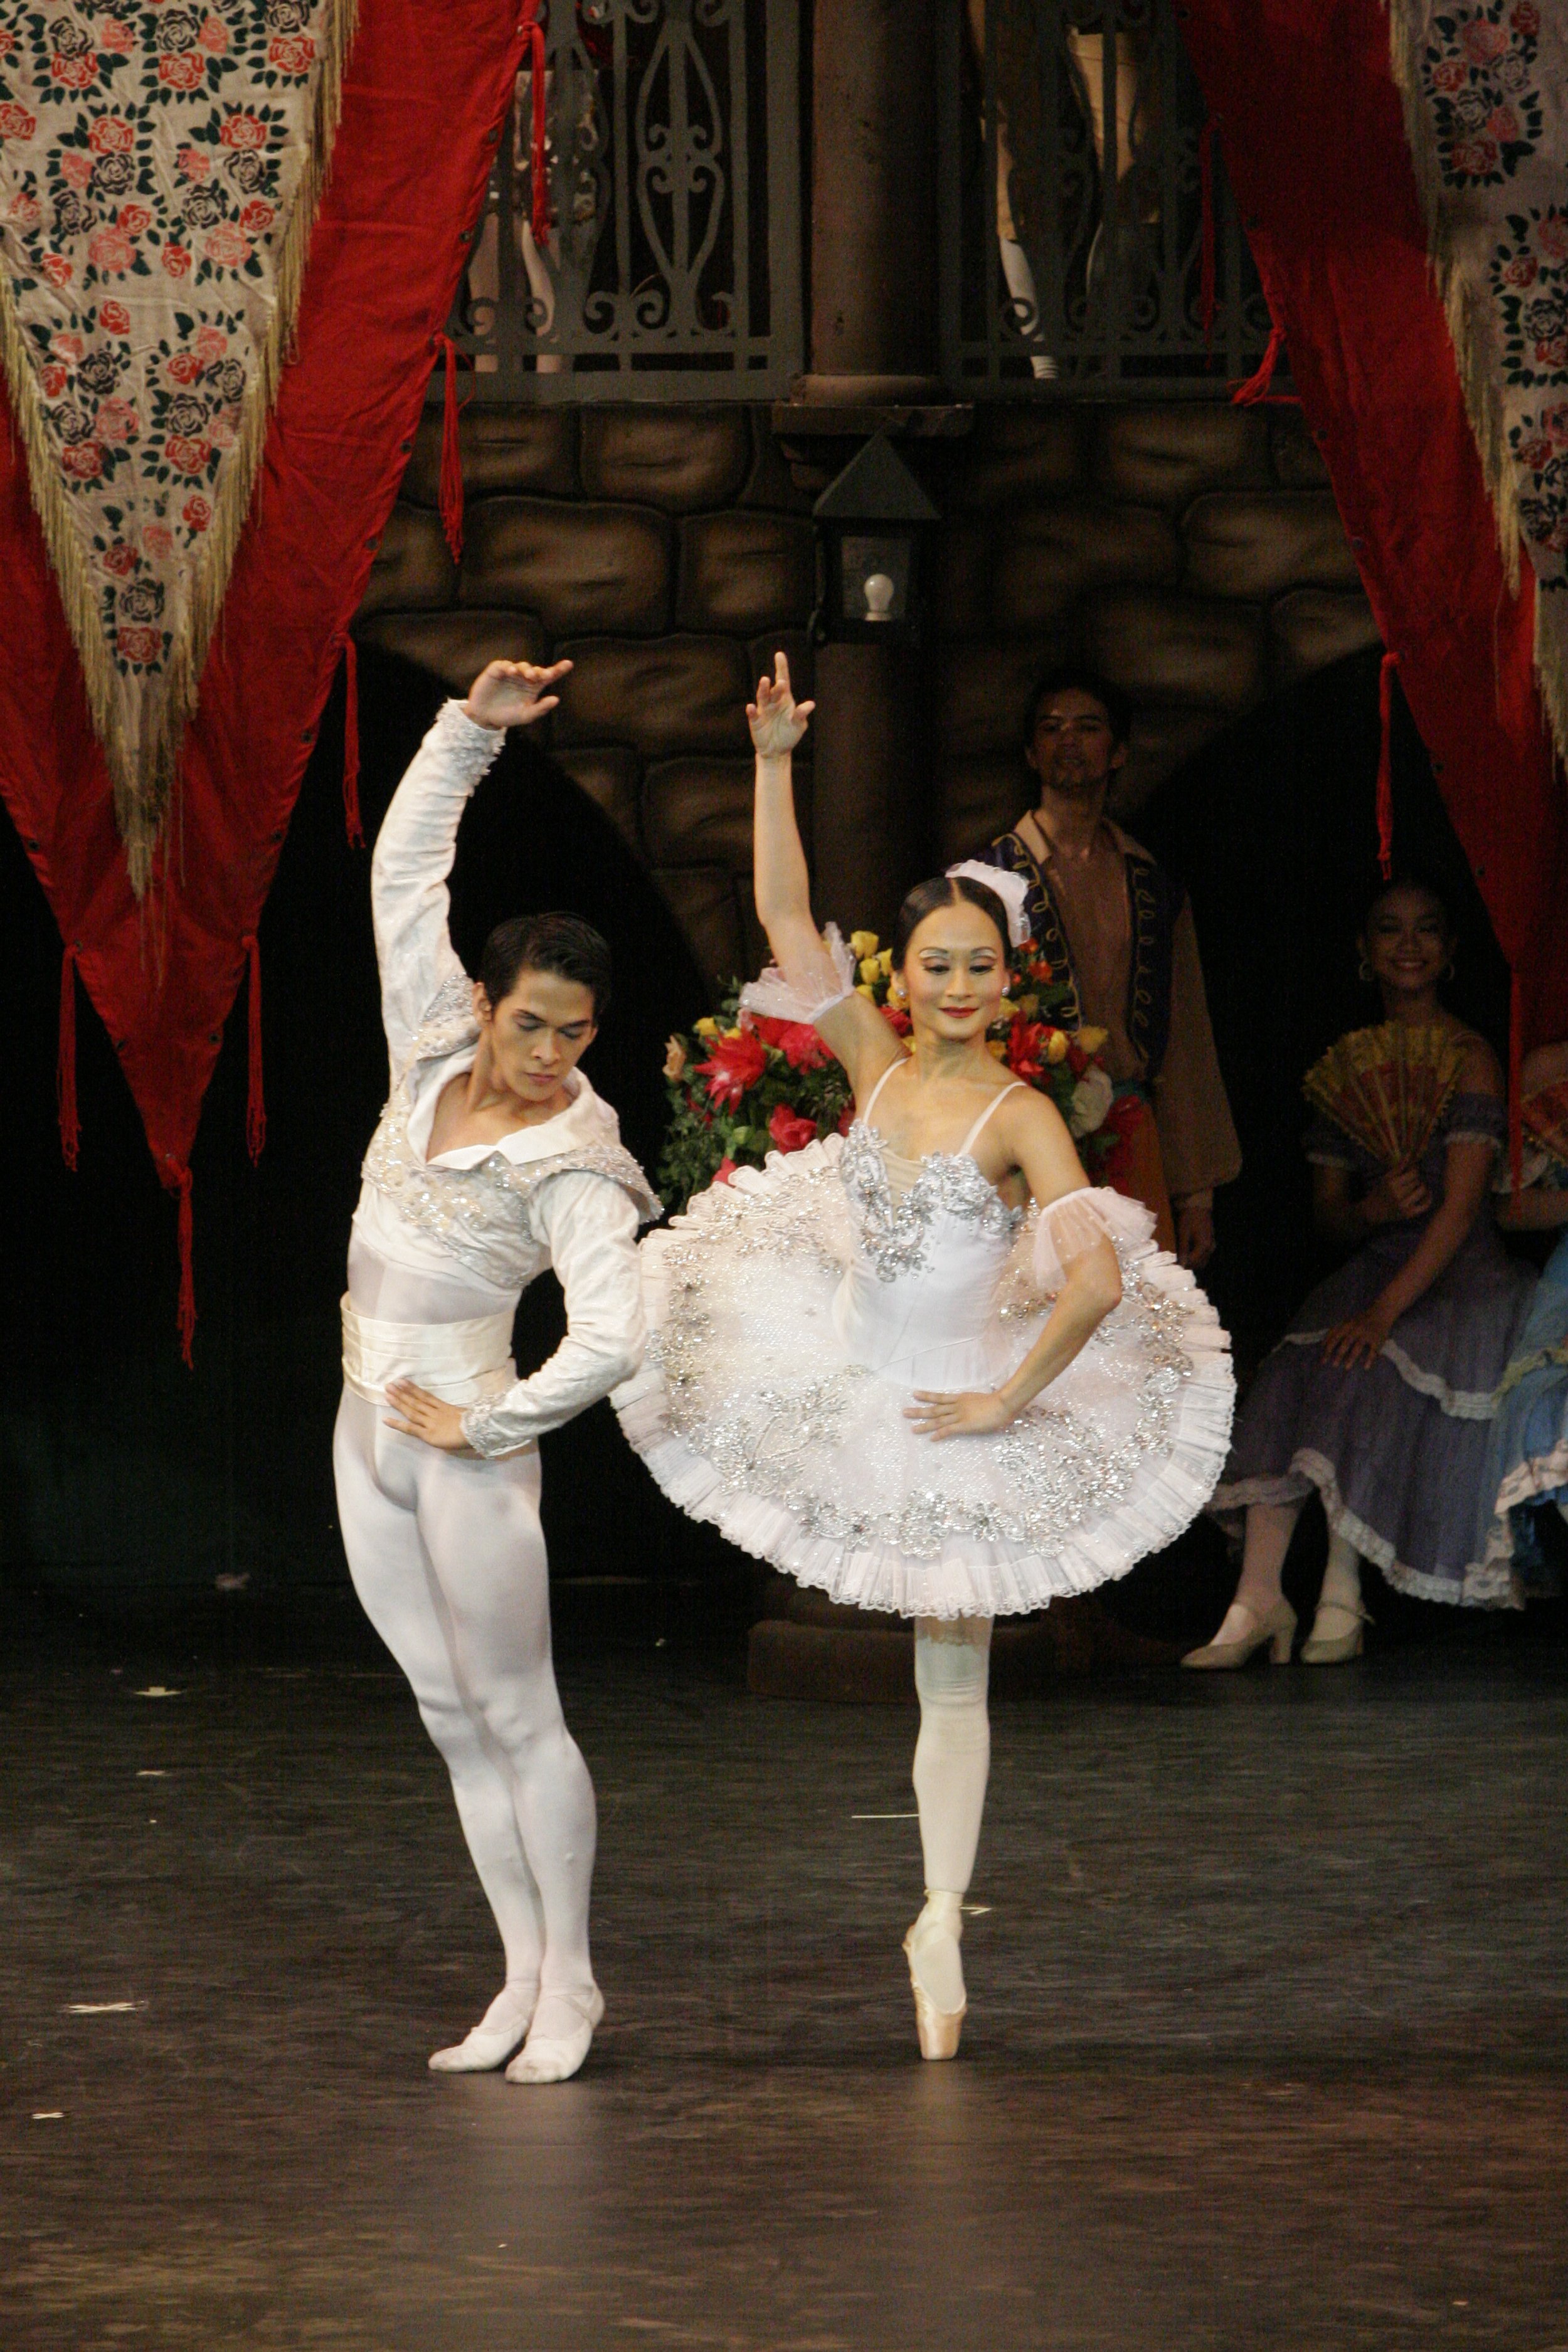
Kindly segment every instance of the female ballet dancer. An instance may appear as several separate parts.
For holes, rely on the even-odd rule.
[[[645,1335],[635,1234],[658,1207],[641,1170],[619,1142],[617,1120],[578,1067],[605,1007],[609,950],[590,926],[569,914],[515,919],[492,931],[472,982],[450,945],[447,883],[463,808],[513,725],[530,725],[557,703],[547,690],[570,667],[496,661],[437,718],[389,807],[375,845],[371,890],[393,1089],[365,1160],[342,1307],[344,1378],[333,1459],[344,1547],[358,1597],[412,1685],[424,1720],[449,1769],[462,1829],[505,1948],[506,1982],[478,2026],[428,2063],[445,2073],[495,2068],[522,2043],[506,2079],[531,2084],[565,2079],[580,2068],[603,2011],[587,1943],[596,1816],[589,1772],[563,1722],[552,1673],[537,1441],[626,1379],[639,1363]],[[512,1322],[522,1287],[552,1265],[565,1293],[568,1337],[542,1369],[520,1381],[510,1358]]]
[[[855,984],[856,967],[837,934],[818,935],[793,804],[790,760],[813,706],[795,705],[783,655],[747,710],[756,751],[755,900],[778,967],[742,994],[750,1010],[812,1023],[849,1075],[858,1113],[850,1131],[715,1185],[641,1249],[651,1339],[643,1371],[615,1397],[625,1430],[672,1500],[834,1599],[913,1616],[921,1727],[913,1764],[928,1897],[906,1940],[922,2055],[952,2057],[966,2006],[959,1945],[988,1776],[987,1668],[992,1619],[1099,1585],[1174,1537],[1201,1509],[1225,1455],[1233,1393],[1225,1335],[1189,1273],[1152,1250],[1148,1210],[1087,1183],[1064,1123],[1044,1096],[1011,1079],[986,1047],[1007,984],[1010,877],[984,867],[923,884],[904,902],[893,946],[899,992],[911,1024],[910,1052]]]

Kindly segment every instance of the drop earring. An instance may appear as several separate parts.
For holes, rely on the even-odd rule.
[[[1359,962],[1358,976],[1363,985],[1369,985],[1373,983],[1373,974],[1367,961],[1363,956]]]

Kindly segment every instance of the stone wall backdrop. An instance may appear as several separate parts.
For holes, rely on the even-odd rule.
[[[440,415],[426,417],[354,629],[360,640],[408,656],[458,691],[493,656],[574,659],[548,749],[643,860],[712,983],[754,967],[761,945],[749,898],[750,765],[742,707],[760,670],[781,644],[809,691],[808,620],[816,596],[812,498],[854,447],[775,442],[767,408],[647,405],[595,409],[471,407],[461,421],[467,516],[462,567],[452,564],[437,512]],[[923,831],[944,860],[965,854],[1017,814],[1028,791],[1017,741],[1022,704],[1034,674],[1053,657],[1085,656],[1133,696],[1137,717],[1117,812],[1131,823],[1156,787],[1244,711],[1377,637],[1321,460],[1296,412],[1187,403],[1142,407],[982,405],[965,439],[904,446],[945,516],[930,550],[931,802]],[[802,762],[800,799],[809,845],[810,766]]]

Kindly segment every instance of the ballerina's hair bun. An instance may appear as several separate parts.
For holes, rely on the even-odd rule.
[[[598,931],[583,919],[564,911],[511,918],[494,928],[487,939],[477,975],[492,1007],[499,1005],[512,991],[523,971],[543,971],[588,988],[594,999],[595,1023],[602,1020],[611,995],[612,962],[610,948]]]
[[[927,918],[943,908],[961,903],[969,903],[984,914],[996,929],[1005,955],[1010,950],[1011,936],[1008,908],[1001,891],[992,886],[999,877],[993,869],[986,869],[992,879],[982,881],[967,871],[953,871],[916,885],[904,899],[896,920],[891,947],[893,967],[902,969],[913,933]]]

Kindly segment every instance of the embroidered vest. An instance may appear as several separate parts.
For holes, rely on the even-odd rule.
[[[363,1165],[363,1174],[410,1223],[439,1242],[462,1264],[497,1286],[526,1282],[538,1265],[537,1247],[526,1221],[526,1203],[542,1184],[559,1174],[579,1171],[599,1174],[621,1185],[636,1203],[641,1223],[660,1215],[661,1206],[639,1164],[617,1140],[584,1141],[549,1158],[517,1163],[498,1150],[476,1166],[459,1169],[432,1166],[416,1152],[407,1132],[415,1105],[415,1078],[421,1066],[455,1053],[479,1037],[467,979],[449,982],[434,1001],[396,1079]]]
[[[1169,1042],[1174,924],[1184,903],[1184,892],[1146,852],[1130,846],[1122,852],[1130,912],[1131,947],[1128,992],[1124,1013],[1128,1037],[1143,1064],[1146,1083],[1158,1076]],[[1014,831],[999,837],[978,855],[986,862],[1021,876],[1029,886],[1025,907],[1039,957],[1049,966],[1052,982],[1071,992],[1068,1016],[1073,1027],[1084,1025],[1081,1002],[1067,935],[1044,876],[1023,837]]]

